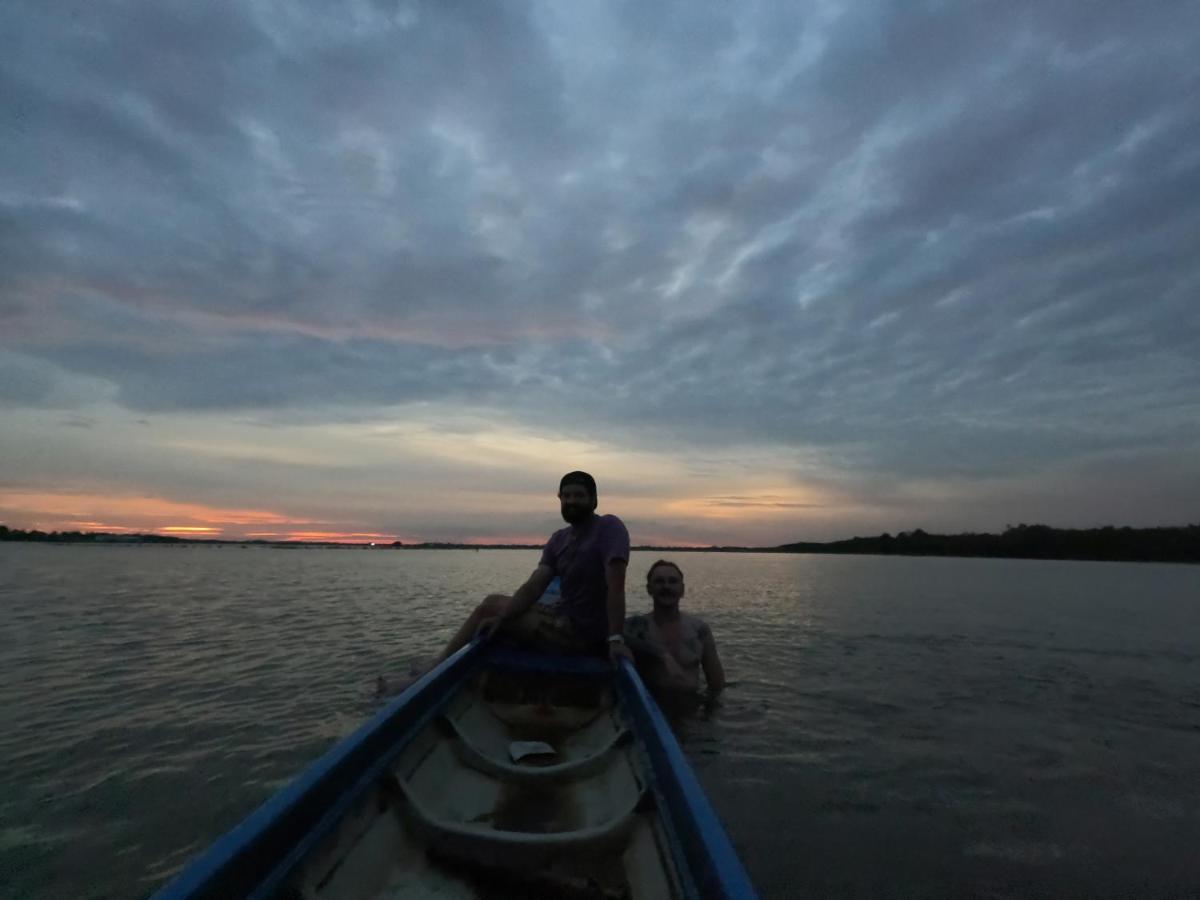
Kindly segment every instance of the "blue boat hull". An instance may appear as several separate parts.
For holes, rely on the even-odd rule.
[[[155,896],[161,900],[212,898],[324,898],[421,896],[436,881],[438,896],[544,896],[751,898],[755,893],[729,841],[657,707],[631,665],[624,663],[615,671],[601,660],[529,654],[477,641],[427,674],[206,851]],[[519,757],[540,744],[546,757]]]

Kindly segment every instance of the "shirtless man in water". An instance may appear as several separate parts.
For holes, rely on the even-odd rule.
[[[725,684],[725,677],[711,630],[701,619],[680,611],[679,604],[685,593],[683,573],[675,563],[661,559],[653,564],[647,575],[647,590],[653,602],[652,613],[628,617],[625,626],[626,641],[635,654],[639,667],[650,686],[655,689],[693,693],[699,691],[701,668],[710,697],[721,691]]]

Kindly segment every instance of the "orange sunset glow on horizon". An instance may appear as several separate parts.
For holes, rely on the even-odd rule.
[[[1200,505],[1200,340],[1191,94],[1178,73],[1194,71],[1188,4],[1038,4],[961,12],[960,5],[770,4],[720,13],[687,3],[642,20],[640,4],[479,4],[479,17],[445,4],[286,4],[226,4],[87,4],[65,17],[54,3],[17,3],[3,67],[21,127],[6,131],[0,189],[0,522],[12,528],[229,540],[538,544],[562,524],[554,494],[562,473],[580,468],[596,476],[601,512],[620,516],[637,545],[767,547],[909,531],[994,533],[1021,521],[1066,528],[1165,526],[1191,521]],[[460,56],[501,77],[461,78]],[[944,27],[958,53],[927,52]]]
[[[1200,12],[1200,0],[615,2],[370,0],[14,0],[0,19],[0,703],[1,900],[112,896],[585,895],[1033,895],[1200,896],[1200,722]],[[202,853],[246,809],[249,819]]]
[[[222,508],[199,503],[180,502],[152,496],[131,496],[79,493],[27,492],[0,489],[0,517],[11,527],[49,531],[83,531],[125,533],[139,532],[192,537],[241,537],[246,528],[266,525],[297,526],[308,524],[308,519],[293,519],[271,511],[239,508]]]
[[[230,507],[144,495],[113,495],[79,492],[31,492],[0,489],[0,522],[14,528],[45,531],[79,531],[121,534],[143,533],[184,538],[356,544],[446,542],[479,545],[541,545],[552,531],[563,526],[557,516],[556,501],[545,493],[510,498],[506,505],[513,515],[534,516],[545,524],[540,528],[480,530],[465,523],[497,514],[489,501],[460,499],[462,527],[427,530],[415,523],[403,532],[357,527],[349,522],[336,524],[318,515],[297,516],[265,508]],[[697,547],[736,543],[722,535],[747,517],[763,521],[787,515],[792,508],[819,505],[812,491],[804,495],[762,491],[737,495],[671,499],[605,494],[600,512],[615,511],[630,525],[633,543],[643,545]],[[683,519],[720,528],[710,536],[690,537],[673,533],[673,529],[658,517]]]

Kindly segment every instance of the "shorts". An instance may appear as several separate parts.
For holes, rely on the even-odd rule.
[[[504,625],[503,632],[521,643],[571,653],[585,653],[594,651],[596,642],[581,635],[574,622],[554,606],[538,602],[518,617]]]

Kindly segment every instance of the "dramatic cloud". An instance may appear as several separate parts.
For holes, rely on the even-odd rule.
[[[0,51],[0,510],[12,524],[95,521],[236,531],[238,510],[257,509],[296,532],[535,539],[555,521],[551,493],[559,470],[594,465],[610,509],[628,517],[638,540],[771,542],[913,527],[996,529],[1008,521],[1152,524],[1186,521],[1200,505],[1200,41],[1200,7],[1191,2],[825,3],[245,3],[9,3]]]

